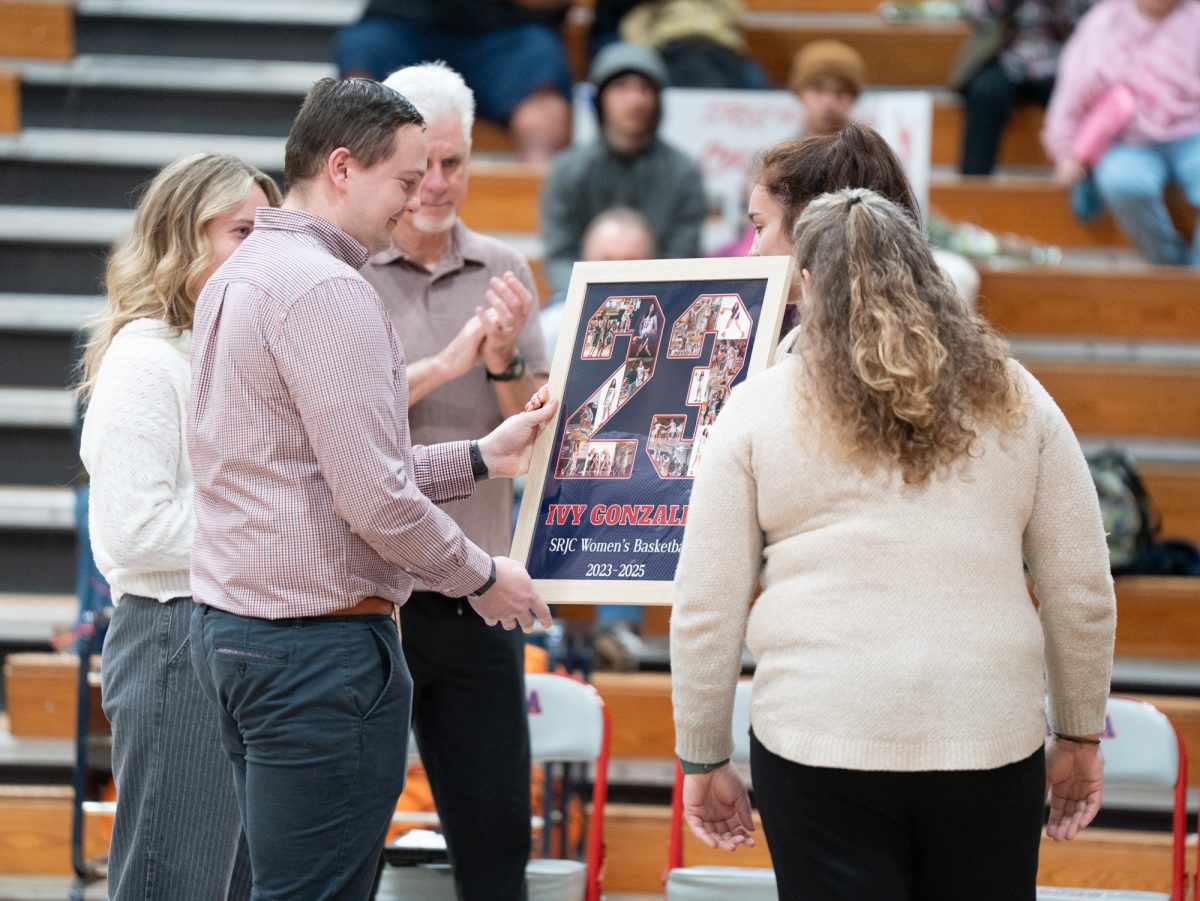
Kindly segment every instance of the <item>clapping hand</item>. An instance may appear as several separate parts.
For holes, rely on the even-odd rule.
[[[481,352],[485,366],[491,373],[501,373],[507,368],[517,352],[518,341],[533,306],[533,295],[511,271],[506,271],[502,277],[491,277],[486,297],[490,305],[486,310],[481,306],[476,308],[476,316],[483,329],[484,337]]]

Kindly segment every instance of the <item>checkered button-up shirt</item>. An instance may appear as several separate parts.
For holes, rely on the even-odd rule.
[[[336,613],[371,595],[402,603],[411,591],[414,574],[446,596],[465,596],[479,589],[490,576],[491,560],[434,504],[471,495],[474,485],[467,441],[412,448],[407,419],[408,392],[404,358],[378,295],[357,272],[367,259],[365,247],[330,223],[300,211],[260,208],[253,233],[209,282],[196,305],[187,439],[196,481],[192,589],[197,601],[241,615],[271,619]]]

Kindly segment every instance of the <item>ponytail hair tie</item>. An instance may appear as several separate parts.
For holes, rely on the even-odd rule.
[[[862,200],[862,195],[851,195],[848,201],[847,211]]]

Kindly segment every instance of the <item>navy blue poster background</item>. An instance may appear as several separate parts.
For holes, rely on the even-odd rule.
[[[704,442],[731,389],[747,378],[749,358],[756,342],[767,286],[765,278],[591,284],[587,287],[573,345],[569,374],[526,564],[533,579],[669,581],[674,577],[695,465],[702,459]]]

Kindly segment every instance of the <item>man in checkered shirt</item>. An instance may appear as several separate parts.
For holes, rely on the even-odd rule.
[[[390,231],[405,210],[415,211],[427,158],[423,119],[407,99],[372,81],[323,79],[308,94],[287,141],[284,166],[289,192],[281,209],[259,208],[253,232],[206,286],[196,306],[188,432],[196,486],[192,583],[197,605],[189,647],[202,682],[220,709],[223,744],[231,761],[253,867],[256,900],[367,898],[404,771],[412,686],[392,616],[418,579],[446,595],[466,597],[488,624],[530,630],[536,618],[549,625],[549,612],[522,566],[507,557],[490,558],[434,504],[469,496],[481,477],[510,478],[525,471],[537,428],[554,414],[555,403],[511,417],[480,440],[411,447],[405,360],[378,295],[358,273],[370,254],[388,247]]]

